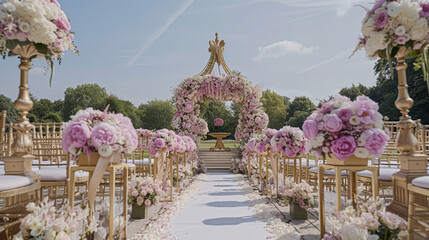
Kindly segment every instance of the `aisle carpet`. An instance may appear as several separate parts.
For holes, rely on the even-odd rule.
[[[185,207],[177,213],[171,223],[171,234],[178,237],[181,240],[199,240],[203,239],[207,240],[252,239],[265,239],[269,236],[268,232],[264,229],[265,223],[258,221],[252,217],[253,214],[250,208],[250,199],[246,198],[242,189],[238,184],[236,175],[230,173],[208,173],[205,181],[201,186],[201,190],[194,199],[190,199]]]

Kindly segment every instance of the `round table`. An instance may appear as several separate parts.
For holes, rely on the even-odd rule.
[[[215,147],[211,147],[210,150],[211,151],[221,150],[222,151],[230,151],[230,149],[224,146],[222,139],[230,135],[231,135],[231,133],[221,132],[212,132],[214,133],[209,133],[207,134],[217,139]]]

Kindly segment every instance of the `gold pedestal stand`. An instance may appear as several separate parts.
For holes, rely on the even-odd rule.
[[[405,57],[409,52],[405,47],[401,47],[396,56],[398,63],[396,67],[398,75],[398,97],[395,103],[395,105],[402,115],[397,127],[399,130],[396,139],[396,145],[401,154],[398,158],[402,169],[397,173],[393,175],[393,182],[394,200],[386,209],[406,219],[408,216],[408,197],[409,193],[408,189],[408,185],[414,178],[427,175],[426,166],[427,168],[427,155],[421,154],[414,154],[414,151],[417,149],[418,141],[412,132],[412,130],[416,125],[415,123],[408,114],[410,109],[413,105],[413,100],[409,97],[406,73],[407,64],[405,62]]]
[[[357,209],[357,172],[368,170],[372,172],[372,184],[373,198],[377,200],[378,194],[378,168],[374,166],[342,166],[334,165],[323,164],[319,165],[318,180],[319,202],[319,213],[320,229],[321,237],[323,238],[325,231],[325,221],[324,198],[324,185],[323,178],[325,170],[335,170],[336,197],[337,195],[337,211],[341,211],[341,192],[341,172],[345,170],[350,172],[349,185],[349,190],[351,194],[352,203],[354,208]]]
[[[221,132],[217,133],[209,133],[207,134],[217,139],[215,146],[210,148],[210,151],[214,151],[218,150],[225,151],[229,152],[230,150],[230,149],[224,146],[222,139],[232,134],[230,133],[224,133]]]
[[[165,163],[162,164],[163,167],[167,167],[169,169],[168,171],[168,175],[170,182],[169,197],[171,198],[167,199],[161,199],[160,202],[172,202],[173,200],[173,166],[174,162],[173,159],[173,155],[171,155],[165,158],[165,159],[167,162],[167,164]],[[162,161],[162,158],[158,157],[155,157],[154,160],[154,178],[153,176],[154,182],[158,180],[162,182],[166,181],[167,180],[163,178],[164,176],[161,178],[163,179],[157,179],[159,178],[158,173],[165,173],[164,169],[159,169],[159,165],[158,161]]]
[[[114,164],[108,166],[106,170],[109,174],[109,228],[108,239],[113,240],[114,230],[114,223],[115,215],[114,217],[115,197],[115,190],[116,176],[116,172],[122,170],[123,192],[123,212],[124,222],[127,223],[127,205],[128,177],[128,165],[124,163]],[[72,166],[70,169],[70,175],[68,197],[69,203],[71,207],[74,207],[74,199],[75,195],[74,192],[76,180],[75,177],[75,172],[80,170],[84,171],[89,172],[89,179],[88,186],[90,183],[91,179],[96,167],[94,166]],[[124,229],[124,239],[127,239],[127,224],[125,224]],[[89,219],[91,219],[94,213],[94,209],[89,209]]]

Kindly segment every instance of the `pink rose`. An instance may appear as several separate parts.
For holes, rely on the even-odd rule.
[[[222,126],[223,126],[224,122],[222,118],[216,118],[214,121],[214,125],[219,127]]]
[[[189,101],[185,103],[185,112],[189,113],[190,112],[192,111],[194,107],[192,102],[190,101]]]
[[[265,143],[264,142],[260,142],[257,147],[256,147],[259,152],[265,152]]]
[[[60,17],[60,18],[53,21],[56,26],[60,29],[68,32],[69,30],[70,32],[71,27],[69,21],[64,17]]]
[[[133,191],[132,192],[132,196],[137,197],[138,196],[138,192],[139,191],[135,190]]]
[[[334,132],[340,132],[343,127],[342,121],[338,116],[334,114],[329,114],[331,115],[328,115],[325,121],[325,128],[327,131]]]
[[[102,122],[94,127],[91,136],[91,142],[94,147],[98,148],[101,146],[106,145],[110,145],[114,144],[116,140],[114,127],[106,123]]]
[[[338,159],[339,160],[343,161],[353,154],[357,146],[356,140],[355,140],[353,136],[341,136],[341,137],[333,141],[332,142],[331,150],[332,152]]]
[[[139,196],[137,199],[137,205],[140,206],[142,205],[144,201],[143,197]]]
[[[387,10],[382,10],[384,11],[379,12],[375,18],[375,22],[376,22],[375,24],[377,28],[383,28],[388,22],[388,15]]]
[[[375,128],[373,129],[365,130],[362,134],[362,135],[365,139],[365,143],[364,147],[369,151],[369,154],[375,157],[380,157],[387,145],[387,141],[389,140],[389,137],[383,130]]]
[[[87,142],[91,135],[91,131],[88,125],[85,121],[79,120],[81,121],[75,122],[67,126],[64,130],[62,142],[62,146],[64,151],[68,152],[69,147],[72,146],[76,148],[83,147]]]
[[[312,140],[316,139],[316,138],[318,134],[318,124],[316,121],[312,120],[306,120],[303,124],[302,129],[303,127],[304,136],[308,139]]]
[[[148,199],[145,200],[145,205],[150,206],[151,206],[151,201]]]

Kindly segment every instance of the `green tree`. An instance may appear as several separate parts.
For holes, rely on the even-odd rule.
[[[129,117],[131,120],[135,128],[141,128],[142,126],[142,122],[139,115],[139,110],[129,101],[123,100],[114,95],[109,95],[109,96],[105,98],[105,102],[104,104],[105,106],[109,105],[109,111],[111,111],[117,113],[121,113],[125,116]]]
[[[289,125],[295,127],[301,127],[307,116],[309,116],[316,107],[311,101],[308,97],[302,96],[301,97],[297,97],[293,100],[289,106],[289,107],[286,119],[286,125]]]
[[[150,101],[145,104],[141,104],[138,108],[141,112],[142,127],[148,129],[160,129],[164,128],[171,129],[171,122],[175,112],[175,110],[173,106],[172,101],[166,100],[159,100],[155,99],[155,100]]]
[[[92,107],[95,109],[104,110],[105,106],[105,100],[107,97],[106,89],[101,87],[97,84],[82,84],[84,85],[79,85],[75,88],[67,88],[65,92],[64,100],[64,104],[62,112],[63,119],[67,121],[71,115],[75,114],[78,110],[87,108]]]
[[[279,129],[284,126],[285,121],[286,111],[285,99],[281,96],[274,92],[269,90],[264,90],[266,91],[263,91],[261,100],[260,100],[263,105],[264,110],[267,114],[269,118],[269,122],[268,127],[270,128]]]
[[[11,122],[16,122],[16,121],[19,117],[18,111],[15,108],[11,99],[2,94],[0,94],[0,113],[2,110],[6,110],[7,112],[6,122],[8,123]]]
[[[208,123],[209,131],[212,132],[217,130],[213,123],[216,118],[222,118],[224,121],[224,125],[218,129],[220,130],[232,133],[228,138],[233,138],[234,133],[237,125],[238,124],[237,119],[234,115],[234,110],[231,104],[231,109],[228,109],[225,102],[199,102],[200,108],[200,117],[204,119]],[[234,105],[234,109],[238,106]]]
[[[345,87],[340,90],[339,94],[350,98],[353,102],[357,97],[357,96],[364,95],[368,96],[370,92],[370,88],[367,87],[361,84],[360,84],[357,86],[356,87],[353,83],[351,87]]]

